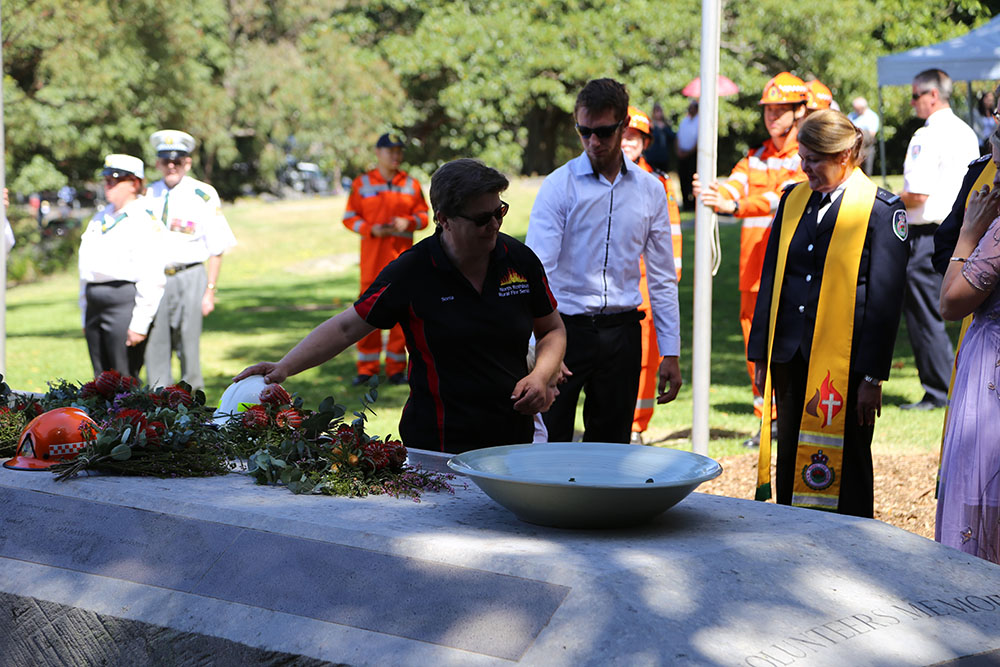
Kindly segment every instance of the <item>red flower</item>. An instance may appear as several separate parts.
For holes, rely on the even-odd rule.
[[[291,397],[285,389],[279,384],[272,384],[266,386],[260,393],[259,398],[260,402],[266,404],[272,404],[278,406],[283,406],[291,403]]]
[[[301,426],[303,419],[302,414],[297,410],[293,408],[287,408],[277,413],[275,420],[276,424],[280,427],[287,427],[291,429],[296,429]]]
[[[165,403],[172,408],[176,408],[182,404],[186,407],[190,407],[193,403],[193,399],[190,393],[182,387],[178,385],[171,385],[163,389],[162,396]]]
[[[145,432],[147,443],[152,446],[158,446],[161,444],[163,435],[166,431],[166,427],[163,422],[153,421],[148,423],[145,429]]]
[[[242,423],[245,428],[254,430],[263,429],[268,425],[269,418],[266,409],[260,405],[253,405],[248,407],[242,415]]]
[[[133,426],[139,430],[145,430],[147,426],[147,417],[143,411],[136,409],[125,409],[120,411],[115,415],[115,419],[123,421]]]
[[[101,395],[108,399],[112,398],[121,386],[122,375],[116,370],[108,370],[102,372],[94,381],[95,387]]]
[[[136,378],[132,376],[121,376],[120,390],[124,392],[130,392],[140,387],[141,385],[140,381]]]
[[[100,394],[94,381],[85,383],[81,386],[80,391],[80,397],[85,399],[100,395]]]
[[[372,440],[367,443],[363,449],[364,456],[372,466],[375,472],[377,472],[391,465],[394,457],[396,448],[395,444]]]
[[[400,469],[405,464],[407,456],[407,451],[400,441],[395,440],[385,442],[386,447],[391,448],[390,455],[389,453],[391,467],[395,469]]]

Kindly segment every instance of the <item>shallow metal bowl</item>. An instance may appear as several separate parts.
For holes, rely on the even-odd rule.
[[[722,471],[722,466],[711,458],[685,451],[654,447],[608,443],[547,443],[543,444],[499,446],[466,452],[450,459],[447,465],[457,472],[469,476],[488,496],[526,522],[553,527],[618,527],[639,524],[650,520],[681,501],[701,483],[717,477]]]

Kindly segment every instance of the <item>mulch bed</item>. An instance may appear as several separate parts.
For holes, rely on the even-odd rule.
[[[877,454],[873,455],[875,476],[875,518],[927,538],[933,539],[936,502],[934,492],[938,461],[937,453],[897,455]],[[697,487],[699,492],[738,498],[753,499],[758,455],[755,451],[740,455],[717,459],[725,470],[721,476]]]

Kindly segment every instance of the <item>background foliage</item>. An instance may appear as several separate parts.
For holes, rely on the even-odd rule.
[[[425,173],[452,156],[476,155],[510,173],[546,173],[577,150],[570,117],[576,91],[589,78],[611,75],[627,82],[635,102],[648,110],[658,99],[670,117],[682,114],[687,102],[678,92],[699,71],[700,3],[696,0],[538,0],[532,3],[506,0],[177,0],[168,4],[146,0],[7,0],[2,7],[7,162],[12,189],[23,194],[91,181],[104,153],[127,152],[153,159],[146,137],[160,127],[182,127],[200,139],[197,171],[229,198],[246,189],[276,189],[276,171],[289,159],[315,161],[330,173],[353,175],[370,164],[372,139],[391,127],[400,127],[414,142],[407,159]],[[765,80],[782,69],[826,82],[843,108],[858,94],[876,101],[876,57],[953,36],[985,22],[998,8],[997,0],[844,0],[828,3],[753,0],[724,4],[721,68],[743,91],[720,105],[720,170],[764,137],[756,103]],[[913,122],[905,86],[885,89],[891,171],[896,171]]]

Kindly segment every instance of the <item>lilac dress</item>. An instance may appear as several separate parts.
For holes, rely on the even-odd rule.
[[[944,441],[935,540],[995,563],[1000,563],[1000,289],[996,289],[1000,270],[1000,217],[991,225],[963,267],[963,276],[974,288],[990,293],[979,307],[961,345]]]

